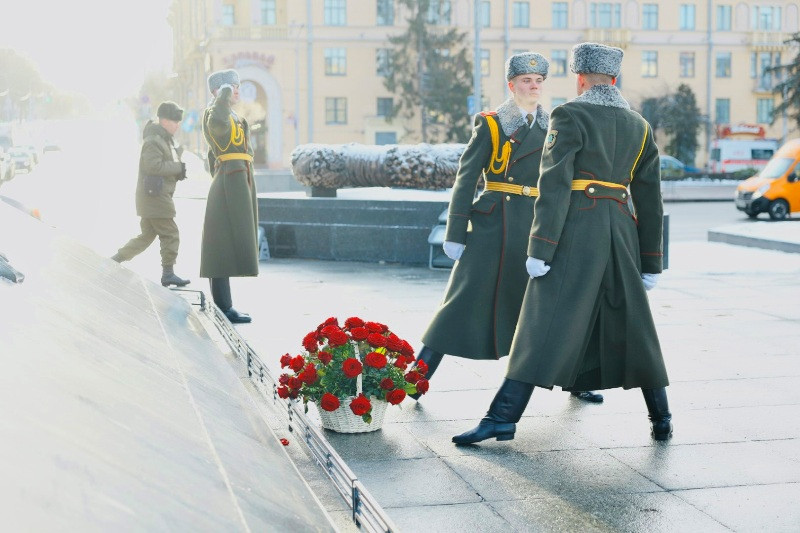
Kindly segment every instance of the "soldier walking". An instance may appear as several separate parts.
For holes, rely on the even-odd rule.
[[[513,342],[506,377],[484,417],[474,429],[452,438],[456,444],[469,444],[492,438],[510,440],[535,387],[574,389],[641,388],[650,417],[652,437],[667,440],[673,432],[666,394],[667,375],[646,291],[654,287],[662,267],[662,207],[658,150],[649,124],[630,107],[615,85],[624,51],[596,43],[582,43],[573,48],[570,69],[577,74],[577,98],[553,110],[542,156],[539,189],[527,252],[526,269],[530,276]],[[629,193],[636,211],[629,210]]]

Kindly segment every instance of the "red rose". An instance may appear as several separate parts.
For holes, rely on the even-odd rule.
[[[330,412],[334,411],[339,408],[340,404],[338,397],[330,393],[324,393],[320,401],[320,407],[325,410]]]
[[[288,387],[292,390],[298,390],[302,385],[302,381],[299,379],[295,377],[290,377],[288,383],[287,382]]]
[[[400,357],[395,361],[394,366],[403,370],[407,368],[408,364],[404,358]]]
[[[374,347],[386,347],[386,338],[382,335],[378,333],[370,333],[367,338],[367,342]]]
[[[387,337],[386,341],[386,345],[389,350],[396,352],[400,352],[403,346],[403,340],[393,333],[390,333]]]
[[[330,352],[324,351],[320,351],[317,355],[320,361],[325,365],[326,365],[332,360],[333,356]]]
[[[393,405],[396,405],[402,402],[406,396],[406,392],[402,389],[395,389],[387,393],[386,397],[386,401]]]
[[[429,369],[428,365],[423,360],[419,360],[416,365],[416,369],[419,373],[423,375],[423,376],[426,375]]]
[[[360,416],[370,411],[371,407],[371,403],[362,393],[357,397],[350,403],[350,409],[355,415]]]
[[[380,383],[380,388],[386,390],[390,390],[395,387],[394,386],[394,381],[390,378],[384,378]]]
[[[407,364],[411,364],[415,363],[416,360],[415,357],[412,355],[408,356],[403,356]]]
[[[291,359],[290,366],[293,371],[297,372],[301,371],[305,364],[305,360],[300,354],[295,357]]]
[[[284,368],[291,365],[290,364],[292,359],[292,357],[287,353],[282,356],[281,356],[280,360],[281,368]]]
[[[335,325],[329,325],[324,327],[320,330],[319,334],[325,337],[329,337],[332,333],[337,331],[341,331],[339,327]]]
[[[418,393],[425,394],[429,389],[429,381],[424,378],[420,378],[415,385]]]
[[[423,377],[416,371],[413,370],[405,374],[405,380],[410,383],[416,383]]]
[[[282,374],[279,378],[278,382],[282,385],[287,385],[289,380],[289,378],[288,374]]]
[[[289,394],[289,398],[292,399],[296,399],[299,395],[299,390],[291,390]]]
[[[324,327],[329,326],[334,326],[338,327],[338,319],[334,317],[330,317],[327,319],[317,327],[317,332],[321,331]]]
[[[286,386],[282,386],[277,388],[277,393],[279,397],[285,399],[289,397],[289,390]]]
[[[337,331],[332,331],[328,337],[328,344],[332,347],[341,346],[347,343],[348,337],[346,333],[340,330],[335,330]]]
[[[317,350],[318,344],[317,332],[315,331],[307,334],[303,339],[302,344],[305,349],[310,352],[314,352]]]
[[[414,354],[414,350],[411,346],[407,341],[403,340],[402,342],[402,346],[400,350],[400,351],[404,356],[413,358]]]
[[[363,327],[356,327],[350,330],[350,334],[355,341],[361,341],[367,339],[369,333],[367,329]]]
[[[384,368],[387,364],[387,360],[385,356],[377,352],[369,352],[364,359],[365,365],[375,368]]]
[[[305,383],[310,385],[314,383],[317,379],[317,373],[316,369],[313,364],[309,363],[303,371],[298,375],[298,379]]]
[[[357,359],[353,358],[347,358],[342,364],[342,369],[344,374],[349,378],[354,378],[362,372],[362,365]]]
[[[362,327],[364,326],[364,321],[357,317],[351,317],[345,320],[345,328],[352,330],[353,328]]]
[[[370,333],[382,333],[388,330],[388,327],[380,323],[374,322],[365,322],[365,326]]]

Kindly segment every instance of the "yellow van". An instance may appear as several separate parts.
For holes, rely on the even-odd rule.
[[[783,220],[791,213],[800,212],[800,167],[798,163],[800,159],[800,139],[793,139],[782,145],[769,161],[765,168],[755,175],[741,183],[737,188],[735,202],[737,209],[744,211],[750,218],[756,218],[759,213],[767,212],[772,220]]]

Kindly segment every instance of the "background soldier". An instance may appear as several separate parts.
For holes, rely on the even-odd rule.
[[[494,111],[476,114],[472,137],[461,158],[449,208],[444,251],[451,259],[456,260],[443,301],[423,336],[423,346],[418,356],[418,366],[429,380],[445,354],[474,359],[496,359],[508,355],[528,279],[524,264],[529,231],[532,222],[541,153],[549,116],[539,103],[543,83],[548,74],[549,62],[539,53],[527,52],[513,55],[506,61],[506,79],[512,96]],[[589,392],[574,392],[577,397],[601,403],[603,396]],[[477,184],[482,175],[486,183],[484,192],[474,201]],[[411,394],[417,400],[420,394]]]
[[[247,121],[235,113],[231,106],[239,101],[239,76],[235,69],[213,72],[208,79],[208,87],[214,99],[203,115],[203,133],[209,146],[208,159],[213,179],[208,193],[201,247],[200,276],[210,278],[212,299],[232,323],[249,323],[252,317],[233,308],[229,277],[258,276],[258,222],[257,199],[253,173],[253,152],[250,140],[250,130]]]
[[[649,124],[631,108],[614,85],[620,70],[623,50],[593,43],[575,45],[570,68],[577,76],[577,98],[553,110],[542,157],[539,187],[526,264],[530,277],[512,347],[506,378],[479,426],[452,439],[458,444],[475,443],[492,437],[510,441],[535,385],[550,388],[556,385],[566,389],[642,387],[650,416],[654,439],[665,440],[673,433],[665,389],[668,380],[646,292],[653,287],[662,268],[662,209],[658,150]],[[628,186],[636,209],[636,219],[628,207]]]
[[[173,137],[183,117],[183,111],[176,103],[168,101],[160,104],[157,110],[158,123],[149,120],[143,131],[144,140],[141,151],[136,192],[136,212],[140,219],[141,233],[126,244],[111,258],[118,262],[128,261],[149,247],[158,235],[162,262],[162,273],[161,282],[163,286],[175,285],[179,287],[187,285],[191,281],[179,278],[173,271],[179,248],[179,231],[174,219],[176,212],[173,197],[176,187],[176,182],[186,178],[186,165],[180,161],[182,148],[176,145]]]

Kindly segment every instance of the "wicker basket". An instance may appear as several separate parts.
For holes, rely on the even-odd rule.
[[[323,427],[341,433],[354,433],[371,432],[381,429],[388,403],[373,397],[370,398],[372,409],[371,413],[373,422],[369,423],[364,422],[361,416],[353,414],[349,407],[350,403],[354,397],[348,397],[341,404],[339,408],[332,412],[323,409],[317,406],[317,408]]]

